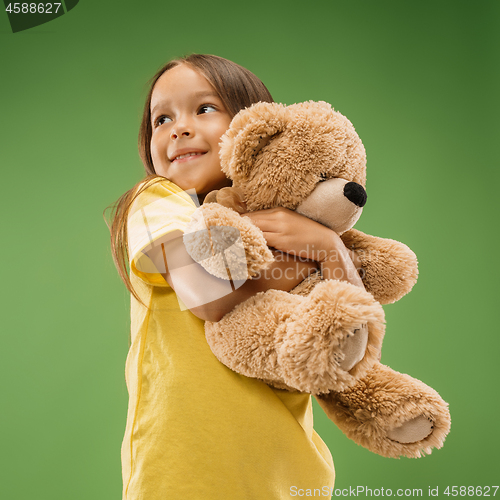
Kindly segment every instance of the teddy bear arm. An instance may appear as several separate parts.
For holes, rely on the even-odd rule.
[[[366,289],[382,304],[388,304],[397,301],[411,290],[417,280],[418,272],[418,265],[416,256],[412,250],[402,243],[394,240],[368,235],[357,230],[352,229],[340,235],[346,247],[355,251],[362,265],[362,278]]]
[[[207,203],[198,208],[193,214],[184,234],[184,243],[187,251],[193,260],[201,265],[207,272],[221,279],[244,280],[254,277],[262,270],[269,266],[274,260],[273,254],[268,248],[263,234],[251,221],[248,217],[243,217],[233,210],[215,203]]]

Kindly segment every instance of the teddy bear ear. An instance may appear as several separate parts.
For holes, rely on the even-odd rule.
[[[293,111],[296,112],[300,110],[307,111],[312,111],[316,113],[331,113],[334,109],[330,103],[323,101],[314,101],[310,100],[304,102],[296,103],[288,106],[289,111]]]
[[[220,147],[221,168],[226,175],[233,180],[246,177],[252,169],[258,154],[270,141],[274,137],[284,131],[286,126],[286,114],[284,105],[277,103],[260,102],[240,111],[233,119],[228,129],[221,139]]]

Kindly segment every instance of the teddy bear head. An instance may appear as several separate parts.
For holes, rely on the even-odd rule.
[[[284,207],[296,211],[329,227],[339,233],[351,228],[360,216],[366,200],[366,157],[364,147],[351,122],[327,103],[311,101],[287,106],[276,103],[258,103],[239,112],[233,119],[228,130],[221,139],[221,169],[233,182],[232,187],[221,190],[218,198],[210,197],[204,202],[225,200],[225,205],[237,209],[240,213],[278,207]]]
[[[411,290],[417,278],[418,268],[415,254],[405,245],[397,241],[368,235],[356,230],[350,230],[360,216],[365,201],[366,159],[364,148],[350,121],[326,103],[310,101],[289,106],[273,103],[258,103],[239,112],[233,119],[228,130],[221,139],[221,168],[232,181],[232,186],[208,193],[204,200],[205,209],[193,223],[190,230],[205,235],[203,242],[193,237],[188,252],[195,261],[204,262],[229,248],[236,248],[235,242],[243,236],[250,242],[245,248],[249,276],[253,276],[273,260],[271,253],[266,254],[267,244],[260,230],[252,231],[240,221],[240,214],[271,208],[282,207],[294,210],[330,228],[341,236],[345,246],[355,251],[361,262],[364,287],[382,304],[394,303]],[[213,238],[215,233],[206,238],[207,226],[221,231],[217,250]],[[208,272],[220,277],[227,274],[225,267],[220,276],[212,271],[217,265],[204,266]],[[218,211],[221,206],[227,210],[222,216]],[[242,275],[246,276],[247,268],[242,265]]]

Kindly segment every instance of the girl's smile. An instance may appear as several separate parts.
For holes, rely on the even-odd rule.
[[[156,173],[167,178],[183,189],[195,188],[197,195],[204,195],[215,189],[231,185],[231,181],[225,177],[220,167],[219,150],[220,138],[229,126],[231,118],[222,101],[206,78],[186,64],[181,64],[166,72],[160,77],[154,88],[151,101],[151,116],[153,132],[151,142],[151,155]]]
[[[174,152],[170,159],[171,162],[176,162],[187,161],[203,155],[206,154],[206,151],[200,151],[194,150],[187,148],[183,148],[185,149],[178,150]]]

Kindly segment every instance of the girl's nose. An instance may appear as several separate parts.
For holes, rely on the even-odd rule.
[[[179,132],[176,130],[172,130],[171,134],[171,138],[173,139],[177,139],[177,138],[182,136],[189,137],[191,134],[192,133],[188,130],[179,131]]]
[[[178,121],[177,121],[176,125],[172,128],[171,133],[171,138],[176,139],[180,137],[190,137],[194,135],[194,131],[192,125],[188,119],[183,119]]]

